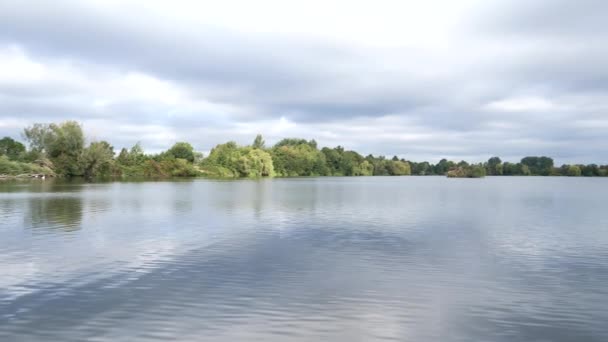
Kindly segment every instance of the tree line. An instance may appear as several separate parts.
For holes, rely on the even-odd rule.
[[[24,129],[23,136],[28,146],[9,137],[0,140],[0,175],[41,174],[52,176],[93,178],[108,177],[136,177],[149,178],[205,176],[226,178],[249,177],[336,176],[391,176],[414,175],[446,175],[450,177],[483,177],[487,175],[500,176],[608,176],[608,165],[569,165],[555,166],[552,158],[531,156],[523,158],[519,163],[504,162],[498,157],[492,157],[487,162],[470,164],[465,161],[456,162],[443,159],[437,163],[408,161],[402,158],[369,155],[365,156],[340,146],[319,148],[315,140],[287,138],[268,148],[262,136],[258,135],[251,145],[241,146],[232,141],[215,146],[205,158],[186,142],[178,142],[166,151],[155,154],[146,154],[139,143],[128,149],[124,147],[117,153],[108,141],[94,141],[87,144],[81,125],[73,120],[57,124],[35,124]]]

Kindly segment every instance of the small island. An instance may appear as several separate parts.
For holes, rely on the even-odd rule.
[[[458,167],[454,169],[450,170],[446,174],[448,178],[482,178],[486,176],[486,170],[483,166],[479,165],[470,165],[468,166]]]
[[[196,151],[188,142],[178,142],[166,151],[155,154],[146,154],[139,143],[128,149],[123,147],[117,154],[112,145],[106,141],[92,141],[87,145],[81,125],[73,120],[57,124],[35,124],[24,129],[23,136],[29,146],[8,137],[0,139],[0,179],[62,177],[66,178],[81,177],[88,179],[107,179],[193,177],[232,178],[326,176],[377,176],[440,175],[452,178],[481,178],[487,176],[599,176],[604,177],[608,175],[608,165],[564,165],[556,168],[552,158],[529,156],[516,163],[504,162],[498,157],[493,157],[483,163],[456,162],[442,159],[435,165],[427,161],[417,162],[395,156],[390,158],[370,154],[366,156],[339,146],[318,148],[316,140],[286,138],[267,148],[263,136],[257,135],[251,145],[241,146],[232,141],[216,145],[206,157]]]

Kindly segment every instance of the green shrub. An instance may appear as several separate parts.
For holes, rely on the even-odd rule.
[[[35,174],[54,175],[54,172],[50,168],[42,166],[32,163],[27,163],[15,161],[11,161],[7,156],[0,156],[0,175],[4,175],[15,176],[26,174]]]

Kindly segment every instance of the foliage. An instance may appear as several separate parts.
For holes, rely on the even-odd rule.
[[[526,157],[521,160],[521,164],[527,166],[529,170],[532,175],[541,175],[546,176],[550,175],[553,167],[553,159],[548,157],[543,156],[541,157]]]
[[[569,165],[567,171],[567,176],[574,177],[581,176],[582,172],[580,167],[576,165]]]
[[[215,165],[203,165],[202,164],[201,169],[202,174],[208,177],[215,178],[235,178],[239,176],[233,171],[227,168],[221,166]]]
[[[369,173],[370,169],[368,165],[372,165],[369,162],[363,166],[361,165],[366,161],[363,157],[356,152],[352,151],[343,151],[340,158],[340,174],[347,176],[352,176],[373,175],[373,164],[371,169],[372,173]]]
[[[237,169],[238,160],[240,156],[239,148],[235,142],[229,142],[218,145],[211,150],[209,155],[202,163],[203,168],[209,170],[209,166],[220,167],[229,170],[231,174],[237,175],[236,169]]]
[[[97,176],[110,176],[113,174],[114,164],[114,151],[112,146],[106,141],[92,142],[89,147],[84,150],[82,161],[84,171],[83,174],[86,178],[91,178]]]
[[[174,158],[183,159],[191,163],[193,163],[195,159],[195,154],[194,149],[190,143],[184,142],[178,142],[173,145],[166,153]]]
[[[594,164],[591,164],[587,165],[581,165],[579,166],[581,170],[581,175],[587,177],[601,176],[601,169],[598,165]]]
[[[449,162],[449,166],[445,166],[445,170],[442,170],[443,164],[438,173],[435,172],[435,169],[429,162],[425,161],[423,162],[416,163],[410,162],[411,164],[412,174],[417,175],[426,175],[441,174],[445,174],[454,164],[453,162]]]
[[[129,151],[125,148],[121,149],[121,151],[116,159],[117,163],[123,166],[133,166],[140,165],[147,161],[148,157],[145,155],[143,149],[138,141]]]
[[[264,149],[265,147],[265,142],[262,136],[263,135],[258,134],[254,140],[252,147],[256,149]]]
[[[80,124],[74,121],[67,121],[60,124],[36,124],[24,130],[24,135],[29,142],[32,149],[39,152],[50,159],[54,165],[56,173],[66,176],[79,176],[83,175],[83,169],[81,163],[81,159],[84,149],[84,135]]]
[[[447,172],[447,177],[452,178],[482,178],[486,176],[486,170],[483,166],[478,164],[468,165],[461,164],[461,165]]]
[[[147,170],[146,177],[194,177],[200,175],[200,173],[192,163],[188,162],[188,160],[179,158],[166,158],[158,162],[153,160],[148,161],[149,167]]]
[[[340,146],[333,148],[324,147],[321,151],[325,156],[327,173],[331,175],[338,176],[344,176],[344,172],[342,162],[342,156],[345,150]]]
[[[364,160],[358,167],[356,171],[358,176],[373,176],[373,173],[374,169],[373,164],[366,160]]]
[[[273,147],[270,151],[276,174],[280,176],[317,176],[328,175],[328,168],[327,170],[325,155],[316,148],[316,143],[313,139],[309,142],[302,139],[284,139]]]
[[[6,156],[10,160],[18,160],[25,154],[26,150],[25,146],[21,143],[9,137],[5,137],[2,139],[0,139],[0,156]]]
[[[24,129],[23,135],[25,139],[29,142],[30,149],[35,151],[40,152],[44,151],[47,146],[46,139],[50,131],[49,124],[36,123],[31,126]]]
[[[488,175],[502,175],[503,173],[503,165],[501,159],[498,157],[491,157],[486,164],[486,171]]]
[[[87,178],[104,177],[186,177],[202,175],[216,177],[323,176],[367,176],[446,175],[450,177],[483,177],[487,174],[495,176],[533,175],[544,176],[608,176],[608,165],[564,165],[555,168],[552,158],[531,156],[525,157],[518,163],[504,162],[498,157],[492,157],[482,164],[470,164],[466,161],[454,162],[444,158],[434,165],[428,161],[414,162],[394,156],[390,158],[370,154],[365,157],[355,151],[345,150],[343,146],[318,148],[316,141],[296,138],[285,138],[267,150],[263,136],[258,133],[251,146],[238,146],[234,141],[217,145],[205,159],[188,142],[178,142],[166,151],[155,155],[146,154],[139,143],[128,149],[123,147],[116,157],[113,147],[106,141],[93,142],[86,146],[82,126],[73,120],[57,124],[35,124],[25,129],[23,135],[29,144],[29,148],[7,136],[0,140],[0,173],[11,175],[34,173],[56,174],[64,177],[83,176]]]
[[[275,174],[273,162],[271,155],[267,152],[260,149],[247,147],[242,149],[240,158],[239,158],[237,171],[240,177],[271,177]]]
[[[234,142],[227,143],[218,145],[212,149],[208,157],[203,161],[201,165],[205,173],[212,176],[225,177],[228,175],[236,177],[259,177],[274,176],[275,172],[272,158],[269,153],[261,149],[250,147],[240,147]]]
[[[28,163],[11,160],[5,155],[1,155],[0,158],[0,175],[12,176],[27,175],[35,174],[50,175],[54,175],[54,172],[48,167],[32,163]]]
[[[503,175],[507,175],[511,176],[520,175],[526,176],[531,175],[530,169],[529,169],[527,165],[524,165],[520,163],[516,163],[504,162],[502,167],[503,171]]]
[[[389,169],[389,174],[392,175],[396,176],[411,175],[411,168],[409,163],[398,160],[391,160],[388,167]]]
[[[289,146],[293,146],[304,145],[306,144],[315,149],[317,148],[317,144],[315,140],[306,141],[305,139],[295,138],[287,138],[283,139],[277,143],[276,143],[274,147]]]
[[[455,166],[453,162],[445,159],[441,159],[440,162],[435,165],[434,169],[434,173],[438,175],[444,175],[451,169]],[[413,174],[417,174],[419,173],[415,173]]]

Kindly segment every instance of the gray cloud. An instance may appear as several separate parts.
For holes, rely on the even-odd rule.
[[[599,1],[584,1],[575,5],[567,1],[507,2],[478,5],[450,34],[446,43],[390,44],[383,46],[297,33],[254,32],[163,17],[139,7],[99,7],[74,1],[36,2],[9,1],[0,2],[0,65],[0,125],[0,134],[17,135],[23,125],[41,121],[79,120],[96,136],[123,147],[140,140],[148,150],[164,149],[175,140],[189,140],[202,151],[230,138],[247,144],[258,131],[271,142],[290,135],[316,139],[322,144],[341,144],[364,153],[396,155],[412,159],[437,160],[443,158],[482,160],[495,154],[514,159],[533,154],[549,154],[564,162],[608,162],[604,152],[608,146],[603,137],[607,128],[608,45],[600,43],[608,38],[608,25],[602,21],[607,5]]]

